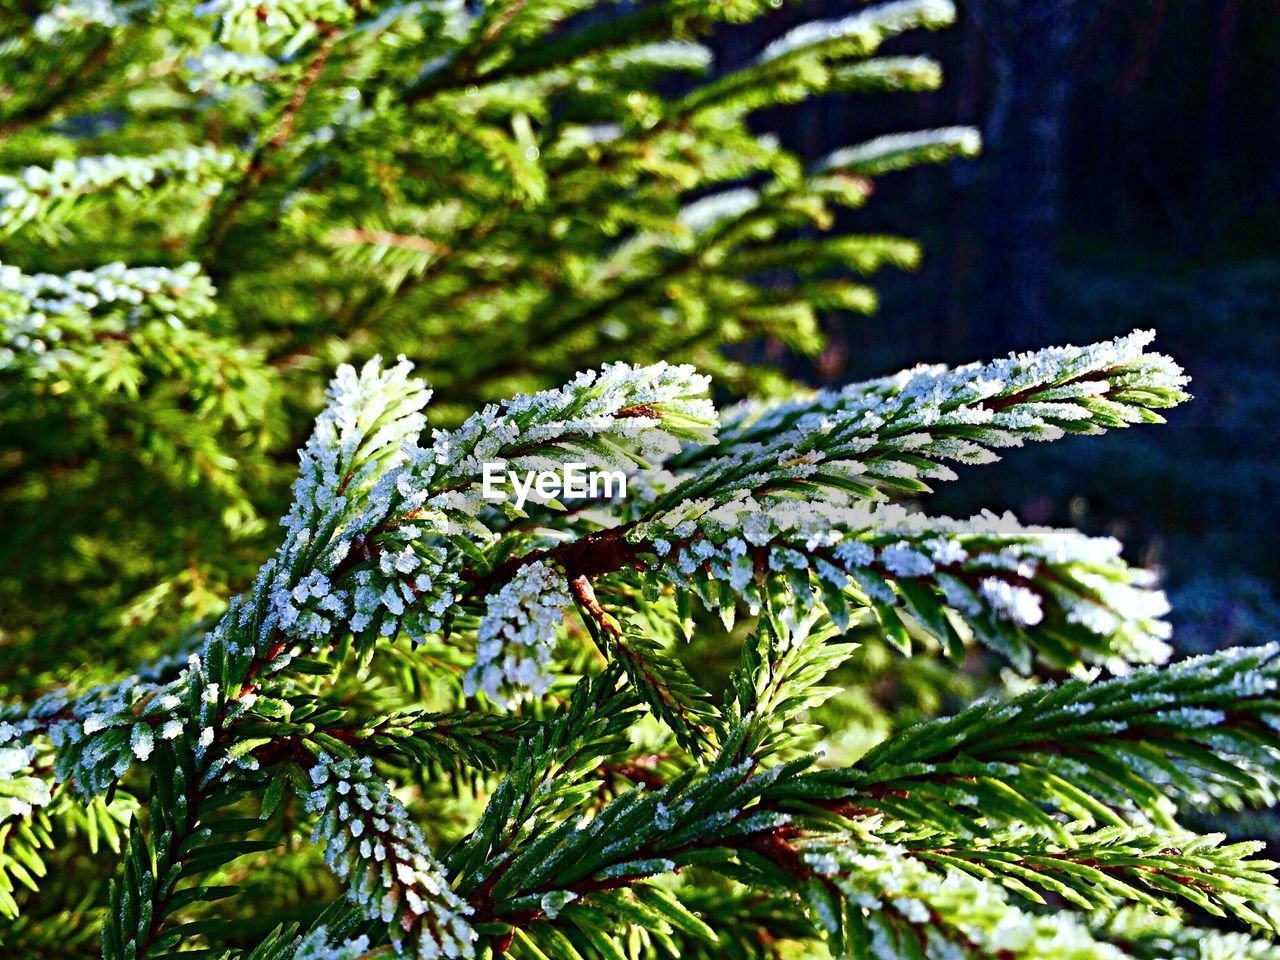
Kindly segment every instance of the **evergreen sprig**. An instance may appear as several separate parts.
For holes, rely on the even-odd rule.
[[[722,23],[760,17],[768,3],[668,0],[611,10],[583,0],[376,3],[339,0],[61,0],[0,9],[0,392],[4,396],[1,498],[14,509],[3,558],[0,742],[0,935],[7,951],[127,959],[356,960],[373,954],[580,960],[819,953],[864,958],[1233,956],[1272,955],[1275,873],[1255,844],[1188,830],[1191,809],[1272,804],[1280,768],[1276,650],[1240,649],[1168,665],[1166,602],[1151,574],[1125,563],[1118,544],[984,514],[964,522],[917,513],[902,502],[1022,444],[1152,422],[1185,398],[1186,376],[1142,334],[807,393],[723,346],[770,339],[802,353],[821,349],[819,311],[874,309],[867,274],[919,262],[912,240],[832,231],[873,198],[875,177],[975,153],[976,135],[961,127],[890,134],[807,163],[756,128],[759,111],[828,93],[933,89],[940,77],[931,60],[877,54],[889,38],[954,18],[945,0],[906,0],[791,29],[735,71],[720,72],[699,40]],[[1018,668],[1017,693],[874,735],[850,718],[878,677],[987,650]],[[545,470],[572,462],[626,476],[628,492],[573,505],[540,494],[521,507],[485,497],[486,472]],[[710,399],[712,377],[726,393],[755,395],[720,417]],[[288,504],[286,453],[305,435]],[[284,516],[273,552],[257,516]],[[1195,933],[1202,912],[1231,930]]]
[[[613,505],[615,521],[538,547],[544,524],[499,550],[511,517],[478,497],[480,466],[490,458],[527,467],[571,456],[634,472],[665,460],[686,473],[694,460],[681,447],[711,440],[716,417],[700,394],[708,384],[685,368],[616,366],[556,390],[514,399],[420,445],[430,393],[403,365],[341,370],[303,457],[285,544],[173,680],[159,672],[73,697],[57,694],[10,716],[8,737],[20,744],[54,744],[53,776],[89,799],[107,792],[139,762],[152,768],[150,828],[134,826],[104,924],[108,956],[151,956],[218,929],[216,919],[179,919],[234,889],[201,879],[280,841],[252,837],[297,790],[328,860],[373,928],[357,937],[382,936],[423,956],[472,955],[478,944],[588,956],[620,951],[612,926],[652,925],[657,931],[705,930],[653,879],[688,868],[805,898],[836,945],[882,935],[981,950],[1011,935],[1014,955],[1043,948],[1049,930],[992,893],[995,881],[1036,904],[1051,893],[1093,911],[1127,899],[1158,910],[1179,899],[1262,926],[1270,921],[1253,904],[1272,885],[1267,863],[1248,859],[1257,846],[1189,836],[1174,820],[1176,798],[1212,796],[1225,805],[1271,800],[1280,746],[1267,722],[1277,705],[1274,651],[1238,651],[1099,681],[1047,685],[894,735],[852,767],[817,771],[806,746],[820,729],[799,722],[836,692],[825,680],[855,649],[830,639],[849,624],[830,595],[818,606],[810,581],[770,577],[770,570],[809,567],[748,551],[747,584],[729,579],[710,604],[721,610],[754,601],[763,615],[721,702],[690,679],[670,644],[689,608],[663,597],[691,592],[649,534],[674,513],[665,493]],[[950,615],[911,583],[953,567],[1020,578],[973,593],[1034,636],[1029,586],[1112,581],[1099,606],[1144,605],[1111,546],[1038,531],[923,521],[875,506],[848,541],[807,527],[809,555],[844,547],[843,563],[885,571],[920,625]],[[380,638],[400,632],[454,646],[473,634],[477,673],[462,686],[508,706],[545,695],[571,606],[609,667],[582,680],[546,719],[411,713],[370,716],[326,701],[325,688],[350,659],[372,666]],[[471,833],[438,863],[407,808],[373,763],[455,770],[505,771]],[[770,501],[777,477],[766,473],[752,494],[773,505],[761,529],[788,528],[784,506],[830,521],[859,498],[830,485],[803,483]],[[627,733],[645,713],[662,722],[685,759],[677,764],[634,763]],[[680,496],[686,530],[728,528],[697,487]],[[1051,353],[1054,370],[1078,371],[1131,348],[1120,344]],[[865,895],[893,874],[882,896],[933,904],[925,931],[908,908],[878,914]],[[797,415],[792,443],[841,434],[847,413],[834,403],[822,431]],[[1181,383],[1166,361],[1126,354],[1132,366]],[[220,812],[265,789],[263,814],[247,817]],[[651,610],[638,617],[611,600],[634,588]],[[937,411],[915,415],[935,424],[948,409],[947,391],[930,391]],[[717,561],[693,551],[694,538],[678,548],[708,570]],[[610,777],[638,784],[610,797]],[[24,795],[48,786],[25,775]],[[1083,920],[1076,939],[1097,945]]]
[[[871,8],[832,37],[792,35],[789,50],[720,77],[701,38],[721,22],[753,19],[773,8],[763,3],[660,2],[634,12],[577,2],[490,4],[482,10],[418,3],[60,0],[1,9],[0,220],[0,376],[6,376],[4,495],[17,512],[66,517],[65,528],[21,544],[46,575],[0,581],[22,637],[76,635],[60,585],[74,578],[108,649],[121,646],[137,613],[131,585],[143,582],[178,602],[145,605],[152,653],[184,623],[184,607],[212,618],[267,548],[260,518],[280,512],[290,448],[312,415],[326,376],[357,336],[368,356],[410,354],[446,392],[438,423],[452,426],[493,397],[542,389],[607,360],[690,359],[728,384],[783,390],[778,375],[726,359],[718,344],[770,337],[810,353],[822,347],[816,310],[871,310],[876,296],[858,274],[919,261],[911,241],[831,233],[835,210],[867,201],[870,179],[847,164],[812,169],[747,124],[755,111],[836,90],[929,89],[939,82],[936,64],[875,55],[883,41],[910,29],[943,27],[954,15],[945,1]],[[10,288],[87,282],[100,288],[96,306],[55,314]],[[86,500],[118,498],[124,475],[133,496],[87,534],[79,520]],[[189,489],[199,488],[201,529],[175,546],[173,522]],[[975,151],[975,136],[941,133],[931,159]],[[77,542],[101,559],[91,578],[76,565]],[[201,266],[177,301],[168,278],[186,278],[189,261]],[[216,313],[205,312],[209,282],[217,287]],[[126,556],[111,548],[121,538],[140,545]]]
[[[1094,683],[1078,680],[1042,685],[1010,700],[980,703],[954,716],[920,724],[878,745],[852,768],[812,774],[794,784],[795,796],[878,811],[905,825],[932,824],[958,835],[978,835],[1002,825],[1024,823],[1063,837],[1058,810],[1074,822],[1118,826],[1146,822],[1171,830],[1180,804],[1237,806],[1250,802],[1271,804],[1277,780],[1277,735],[1270,724],[1278,702],[1275,693],[1280,672],[1274,648],[1243,648]]]

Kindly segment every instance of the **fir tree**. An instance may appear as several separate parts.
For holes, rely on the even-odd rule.
[[[709,66],[696,35],[764,8],[682,0],[607,11],[572,2],[366,4],[332,0],[74,3],[5,6],[0,208],[6,508],[14,513],[5,587],[15,627],[0,723],[0,937],[13,956],[304,958],[754,956],[1107,958],[1280,957],[1273,871],[1255,844],[1193,830],[1196,811],[1271,804],[1280,774],[1276,649],[1238,649],[1170,665],[1165,601],[1151,575],[1123,561],[1118,543],[987,514],[961,521],[908,510],[903,501],[1021,444],[1153,422],[1185,397],[1186,377],[1143,333],[950,369],[933,366],[817,394],[726,358],[723,345],[770,336],[802,351],[818,345],[815,311],[873,306],[859,274],[917,258],[909,240],[830,233],[838,208],[861,205],[877,175],[974,149],[963,129],[899,135],[839,150],[811,169],[745,123],[753,110],[823,92],[926,88],[938,79],[928,61],[873,55],[888,35],[949,20],[946,3],[909,0],[794,29],[739,71],[676,86],[666,74]],[[850,698],[873,687],[884,651],[898,674],[984,652],[1016,668],[1020,691],[858,738]],[[570,462],[627,476],[627,493],[571,506],[539,494],[523,509],[484,496],[486,466],[539,471]],[[313,386],[337,367],[294,467],[283,454],[320,403]],[[283,474],[293,477],[280,537],[264,530]],[[77,525],[84,502],[113,504],[97,525]],[[711,385],[757,397],[716,410]]]
[[[724,388],[780,397],[788,385],[777,373],[727,357],[722,346],[771,339],[801,352],[821,348],[817,310],[869,311],[876,305],[866,274],[917,262],[918,247],[906,238],[834,232],[840,212],[866,203],[878,174],[975,150],[971,130],[940,130],[874,140],[810,166],[747,123],[755,111],[820,93],[927,89],[938,85],[939,69],[924,57],[874,57],[882,42],[911,28],[943,26],[953,15],[945,0],[911,0],[792,30],[739,70],[717,74],[698,38],[719,24],[750,19],[772,8],[763,2],[663,2],[638,8],[545,0],[468,7],[460,2],[117,2],[90,0],[31,4],[5,0],[0,22],[0,367],[7,379],[2,429],[5,510],[22,518],[10,526],[0,567],[0,617],[17,644],[6,655],[38,685],[83,662],[85,634],[113,670],[130,666],[124,650],[161,654],[189,620],[214,616],[271,547],[271,525],[287,509],[292,453],[306,434],[337,363],[405,353],[440,393],[434,422],[453,426],[487,401],[561,384],[575,372],[613,360],[693,362]]]

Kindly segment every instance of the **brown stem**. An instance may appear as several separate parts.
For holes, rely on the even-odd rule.
[[[331,24],[319,24],[318,30],[320,42],[312,59],[299,81],[283,111],[273,136],[255,151],[230,200],[223,204],[205,232],[203,245],[207,251],[204,258],[206,268],[213,275],[213,265],[232,224],[252,195],[267,177],[269,157],[285,146],[293,132],[297,119],[313,88],[322,74],[340,35],[337,27]]]
[[[592,618],[600,628],[614,638],[622,637],[622,632],[616,620],[606,612],[596,597],[590,580],[584,574],[572,578],[570,582],[571,590],[581,606]]]
[[[358,228],[335,229],[329,233],[328,238],[331,242],[342,244],[376,245],[394,247],[433,254],[445,255],[449,252],[448,248],[424,236],[403,234],[385,230]]]
[[[108,37],[100,42],[77,68],[63,77],[50,88],[44,98],[26,105],[0,124],[0,140],[7,138],[53,114],[65,101],[87,87],[89,83],[104,67],[113,49],[113,40]]]
[[[1117,372],[1117,368],[1110,368],[1100,371],[1085,373],[1067,380],[1060,384],[1036,386],[1004,397],[983,401],[978,405],[999,412],[1010,407],[1024,403],[1032,396],[1045,390],[1072,385],[1083,381],[1106,380],[1112,375]]]
[[[457,83],[472,80],[472,71],[491,44],[498,39],[525,6],[527,0],[515,0],[500,9],[489,23],[485,25],[478,37],[464,49],[459,57],[445,70],[427,77],[413,84],[406,90],[402,99],[405,104],[412,105],[428,98],[438,91],[452,87]]]

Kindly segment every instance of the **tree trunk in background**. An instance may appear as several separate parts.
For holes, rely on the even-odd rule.
[[[1050,301],[1057,261],[1056,249],[1061,218],[1066,110],[1074,85],[1073,53],[1097,5],[1091,0],[971,0],[968,9],[985,36],[993,79],[992,97],[984,131],[986,180],[981,289],[973,329],[975,346],[984,350],[1040,346],[1058,339]]]
[[[944,274],[946,278],[933,333],[935,342],[944,357],[966,359],[986,352],[975,348],[975,295],[979,289],[979,268],[982,262],[982,240],[974,225],[983,207],[981,193],[984,160],[949,165],[950,195],[956,199],[946,204],[946,239],[938,253],[945,257]],[[959,62],[962,67],[951,81],[955,95],[954,112],[955,122],[978,125],[982,114],[990,81],[986,45],[981,32],[971,17],[963,17],[958,25],[961,39]]]

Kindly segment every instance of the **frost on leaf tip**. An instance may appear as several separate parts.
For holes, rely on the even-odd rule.
[[[511,704],[524,695],[538,696],[545,692],[551,681],[550,665],[558,629],[571,602],[563,574],[541,560],[525,566],[507,583],[486,599],[486,611],[480,622],[477,641],[476,663],[466,671],[463,691],[469,695],[482,692],[497,703]]]
[[[324,848],[326,862],[346,884],[349,898],[367,917],[387,923],[393,942],[410,955],[426,960],[442,957],[472,957],[477,936],[466,918],[472,909],[453,892],[440,864],[432,857],[425,837],[385,781],[374,776],[371,760],[348,760],[321,756],[310,771],[311,790],[306,797],[306,809],[318,815],[312,839]]]

